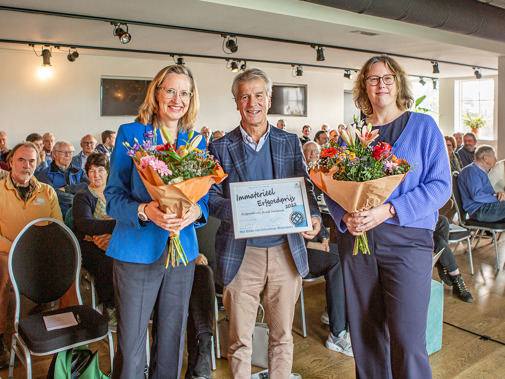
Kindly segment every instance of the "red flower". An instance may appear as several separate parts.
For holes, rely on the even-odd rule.
[[[332,157],[336,155],[337,155],[338,152],[336,148],[332,147],[327,149],[326,149],[322,151],[321,152],[320,156],[323,157]]]
[[[372,154],[374,159],[378,161],[379,160],[384,157],[386,158],[390,156],[390,152],[392,147],[387,143],[383,142],[379,142],[376,146],[374,146]]]
[[[172,151],[172,152],[176,151],[176,146],[175,144],[171,144],[167,143],[164,145],[160,145],[156,146],[156,150],[159,151]]]

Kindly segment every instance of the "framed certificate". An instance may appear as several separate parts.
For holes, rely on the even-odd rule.
[[[295,233],[312,230],[311,217],[307,196],[304,177],[244,182],[230,183],[230,192],[235,238],[239,239],[246,238]]]

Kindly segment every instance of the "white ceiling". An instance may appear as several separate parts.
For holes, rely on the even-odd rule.
[[[146,0],[142,1],[126,0],[53,0],[49,1],[29,0],[0,0],[0,6],[34,9],[92,16],[172,25],[309,42],[414,56],[437,60],[458,62],[476,66],[497,68],[497,56],[505,54],[505,44],[378,18],[356,14],[294,0]],[[219,35],[133,25],[128,26],[133,38],[129,44],[123,45],[112,34],[113,28],[108,22],[77,19],[0,10],[0,40],[43,42],[53,45],[64,44],[190,54],[311,64],[317,64],[358,69],[370,54],[326,48],[324,62],[316,62],[314,49],[309,46],[268,41],[242,37],[238,39],[239,51],[232,55],[226,55],[222,49],[223,38]],[[433,75],[430,62],[398,58],[410,74],[440,77],[472,76],[472,68],[440,63],[440,75]],[[134,54],[141,57],[167,60],[167,56],[126,52],[115,52],[81,48],[78,53],[84,54],[124,56]],[[26,44],[0,43],[1,49],[32,49]],[[355,30],[374,32],[376,36],[364,36]],[[186,57],[186,62],[202,61],[202,58]],[[53,48],[53,54],[67,54],[68,48],[60,52]],[[483,70],[484,75],[494,75],[497,71]],[[304,70],[323,70],[305,66]],[[496,5],[503,5],[505,1],[495,1]],[[41,45],[35,47],[40,54]]]

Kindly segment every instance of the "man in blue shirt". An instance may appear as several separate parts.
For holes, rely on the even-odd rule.
[[[475,153],[475,161],[471,164],[463,168],[458,177],[458,184],[461,195],[463,208],[470,216],[474,220],[485,222],[505,222],[505,192],[495,192],[488,176],[488,173],[496,164],[497,159],[493,148],[489,146],[483,145],[478,148]]]

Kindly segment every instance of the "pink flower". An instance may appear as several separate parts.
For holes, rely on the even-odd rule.
[[[361,131],[357,130],[356,129],[356,133],[364,148],[366,149],[372,141],[374,141],[378,136],[378,129],[374,130],[372,130],[372,125],[369,123],[368,125],[364,125],[361,129]]]
[[[144,169],[148,166],[152,167],[156,172],[160,174],[160,176],[164,176],[171,175],[172,171],[170,170],[165,162],[159,160],[153,156],[146,156],[141,158],[140,163],[141,168]]]
[[[338,131],[339,134],[349,147],[354,147],[355,145],[357,130],[353,123],[348,126],[340,125],[339,124]]]
[[[157,159],[153,156],[147,155],[149,156],[145,156],[140,159],[140,166],[142,169],[146,169],[148,165],[149,165],[152,160],[156,160]]]

